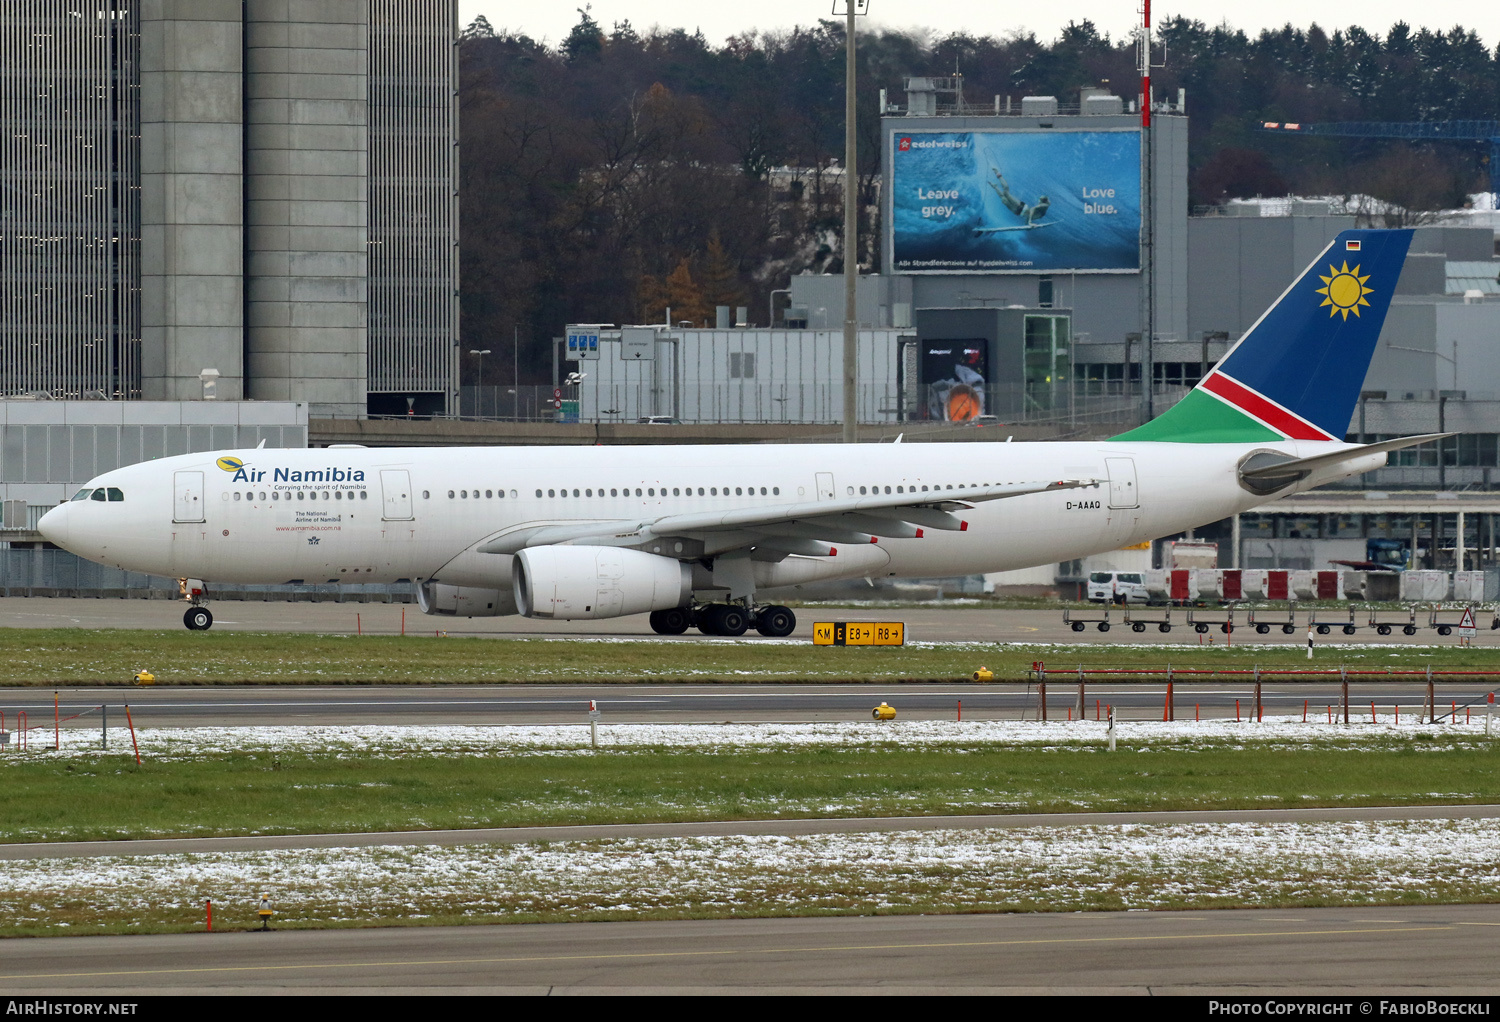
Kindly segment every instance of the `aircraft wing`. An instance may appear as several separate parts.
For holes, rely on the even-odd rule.
[[[1051,491],[1102,485],[1096,479],[1066,479],[1051,481],[1012,483],[919,493],[876,495],[667,515],[653,519],[622,520],[525,527],[486,542],[479,549],[483,553],[512,554],[529,547],[586,542],[601,545],[637,547],[665,538],[684,538],[694,541],[677,554],[693,558],[759,544],[786,553],[828,554],[825,543],[868,543],[880,538],[917,538],[923,530],[964,531],[968,524],[954,514],[982,502]]]

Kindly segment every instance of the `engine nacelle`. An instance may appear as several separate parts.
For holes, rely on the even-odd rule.
[[[517,609],[512,592],[505,590],[454,586],[430,581],[421,583],[416,587],[417,603],[424,614],[465,617],[481,617],[500,616],[516,614]]]
[[[674,559],[634,550],[592,546],[541,546],[520,551],[515,558],[512,576],[515,603],[520,613],[528,617],[563,620],[608,618],[679,607],[690,603],[692,591],[690,567]]]

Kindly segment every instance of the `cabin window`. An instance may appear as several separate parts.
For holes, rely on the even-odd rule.
[[[760,494],[763,496],[767,495],[767,488],[763,486],[760,489]]]
[[[580,497],[581,491],[576,488],[572,491],[574,499]]]
[[[535,491],[535,496],[540,499],[543,495],[543,492],[540,488]]]
[[[423,500],[430,499],[430,491],[426,490],[422,491]]]
[[[343,496],[343,491],[335,491],[334,495],[335,499],[342,500],[344,495]],[[350,498],[352,500],[352,494]]]
[[[519,493],[513,488],[510,492],[510,496],[512,499],[516,499]]]
[[[780,493],[779,487],[773,487],[772,490],[773,495],[779,495]]]
[[[488,489],[484,491],[485,498],[493,498],[493,491]]]
[[[614,497],[618,496],[618,492],[616,488],[611,488],[610,492],[610,496]]]
[[[710,494],[714,496],[718,495],[717,487],[710,487]]]
[[[496,494],[498,498],[503,499],[506,497],[506,492],[504,489],[496,490]]]
[[[635,490],[635,496],[639,497],[643,495],[641,488],[637,487]]]
[[[240,492],[236,491],[233,494],[233,498],[236,502],[242,499]]]
[[[267,495],[263,492],[259,496],[259,500],[264,503],[267,499]]]
[[[655,496],[655,489],[651,487],[648,491],[648,496]]]
[[[697,495],[701,497],[705,495],[705,491],[703,487],[697,487]]]
[[[585,488],[585,497],[593,497],[593,492],[591,488]]]
[[[454,490],[450,489],[448,492],[449,499],[454,499],[456,494]]]
[[[368,491],[363,490],[359,492],[359,500],[368,500]]]
[[[862,485],[859,488],[859,495],[866,495],[866,487]],[[852,487],[851,490],[852,493]]]
[[[300,490],[297,493],[297,499],[300,501],[305,499],[305,493]]]
[[[554,489],[547,489],[547,496],[550,498],[554,498],[556,495]],[[538,491],[538,495],[540,495],[540,491]]]
[[[329,491],[323,491],[322,499],[326,501],[330,499],[330,495]]]

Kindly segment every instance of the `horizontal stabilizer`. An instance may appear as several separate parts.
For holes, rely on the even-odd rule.
[[[1283,458],[1273,454],[1255,455],[1240,467],[1240,478],[1258,492],[1270,492],[1305,478],[1313,472],[1374,454],[1389,452],[1440,440],[1457,434],[1451,433],[1436,433],[1400,438],[1364,445],[1343,448],[1329,453],[1299,459]]]

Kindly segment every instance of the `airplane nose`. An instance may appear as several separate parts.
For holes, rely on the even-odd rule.
[[[66,549],[69,541],[68,515],[69,511],[69,505],[64,503],[45,513],[39,521],[37,527],[42,536],[48,541],[59,547]]]

